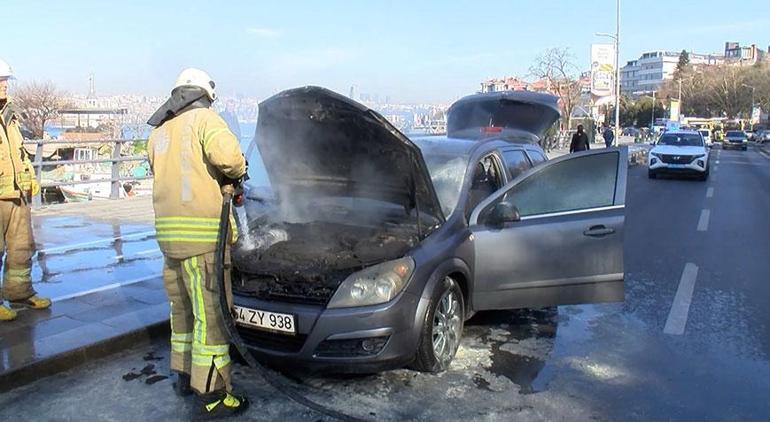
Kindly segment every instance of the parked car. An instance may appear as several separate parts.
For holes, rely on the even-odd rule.
[[[755,140],[755,142],[761,143],[770,142],[770,130],[766,129],[762,129],[756,133]]]
[[[654,147],[650,150],[648,158],[648,178],[655,179],[660,174],[683,175],[695,175],[705,182],[709,175],[709,150],[706,145],[701,134],[697,131],[672,131],[664,134],[659,138]]]
[[[736,130],[728,130],[725,134],[724,139],[722,143],[722,148],[727,149],[732,148],[741,149],[746,152],[748,144],[748,137],[744,131]]]
[[[697,129],[698,133],[700,133],[707,147],[712,147],[713,143],[711,138],[711,134],[710,130],[706,129]]]
[[[440,372],[448,368],[460,344],[464,321],[476,311],[551,306],[565,304],[624,300],[623,237],[627,151],[616,148],[582,152],[548,160],[536,141],[560,117],[554,96],[529,92],[477,94],[457,101],[448,111],[448,135],[407,138],[379,114],[350,99],[319,87],[308,87],[281,92],[260,104],[256,139],[275,197],[248,199],[249,230],[241,234],[233,250],[233,301],[239,334],[258,357],[296,368],[343,372],[371,372],[408,365],[420,371]]]

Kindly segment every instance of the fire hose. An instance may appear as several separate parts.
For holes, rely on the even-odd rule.
[[[227,298],[225,280],[225,263],[230,221],[231,204],[236,196],[234,186],[229,184],[222,187],[223,197],[216,248],[215,271],[220,294],[219,293],[221,315],[232,343],[249,367],[254,369],[275,389],[296,403],[329,417],[348,422],[362,422],[366,420],[350,416],[315,402],[297,392],[294,387],[288,384],[284,379],[280,378],[259,364],[249,350],[236,329],[235,325]],[[243,205],[236,202],[237,207]]]

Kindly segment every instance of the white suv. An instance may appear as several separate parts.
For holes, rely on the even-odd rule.
[[[706,145],[706,146],[711,147],[712,143],[711,134],[709,129],[699,129],[698,131],[702,136]]]
[[[696,131],[673,131],[662,134],[649,153],[648,162],[648,172],[649,178],[654,179],[659,174],[688,175],[696,175],[702,180],[707,180],[709,173],[709,151],[701,134]]]

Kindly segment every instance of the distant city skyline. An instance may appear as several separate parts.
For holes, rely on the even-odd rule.
[[[87,94],[89,74],[94,73],[97,95],[135,94],[153,96],[166,96],[179,70],[190,65],[210,71],[221,95],[263,98],[285,89],[308,84],[321,85],[347,95],[353,85],[357,93],[401,103],[446,103],[477,90],[481,80],[506,76],[527,77],[530,64],[539,53],[550,47],[569,47],[582,71],[588,69],[590,44],[609,41],[594,34],[598,32],[615,32],[615,1],[609,0],[588,4],[568,1],[511,3],[495,1],[454,4],[444,1],[349,2],[332,0],[311,5],[295,2],[255,2],[239,1],[215,4],[194,0],[182,1],[114,3],[79,0],[48,2],[38,0],[12,0],[5,3],[4,32],[12,37],[0,50],[0,57],[11,64],[20,82],[45,79],[74,94]],[[652,1],[623,3],[620,66],[647,51],[662,50],[720,54],[727,40],[768,48],[770,20],[763,2],[750,0],[699,3]]]

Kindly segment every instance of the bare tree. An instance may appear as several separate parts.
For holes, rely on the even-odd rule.
[[[548,86],[548,90],[558,97],[562,110],[563,118],[566,118],[568,130],[571,126],[571,115],[580,98],[581,90],[580,84],[578,79],[579,73],[579,69],[574,62],[574,56],[570,53],[569,48],[560,48],[556,47],[547,49],[535,59],[534,64],[530,67],[529,71],[532,76],[544,80]]]
[[[65,93],[57,88],[52,82],[43,82],[33,81],[22,85],[17,89],[14,98],[14,103],[16,107],[20,112],[21,122],[23,127],[32,133],[33,137],[37,139],[42,139],[46,123],[56,118],[60,109],[66,106]]]

